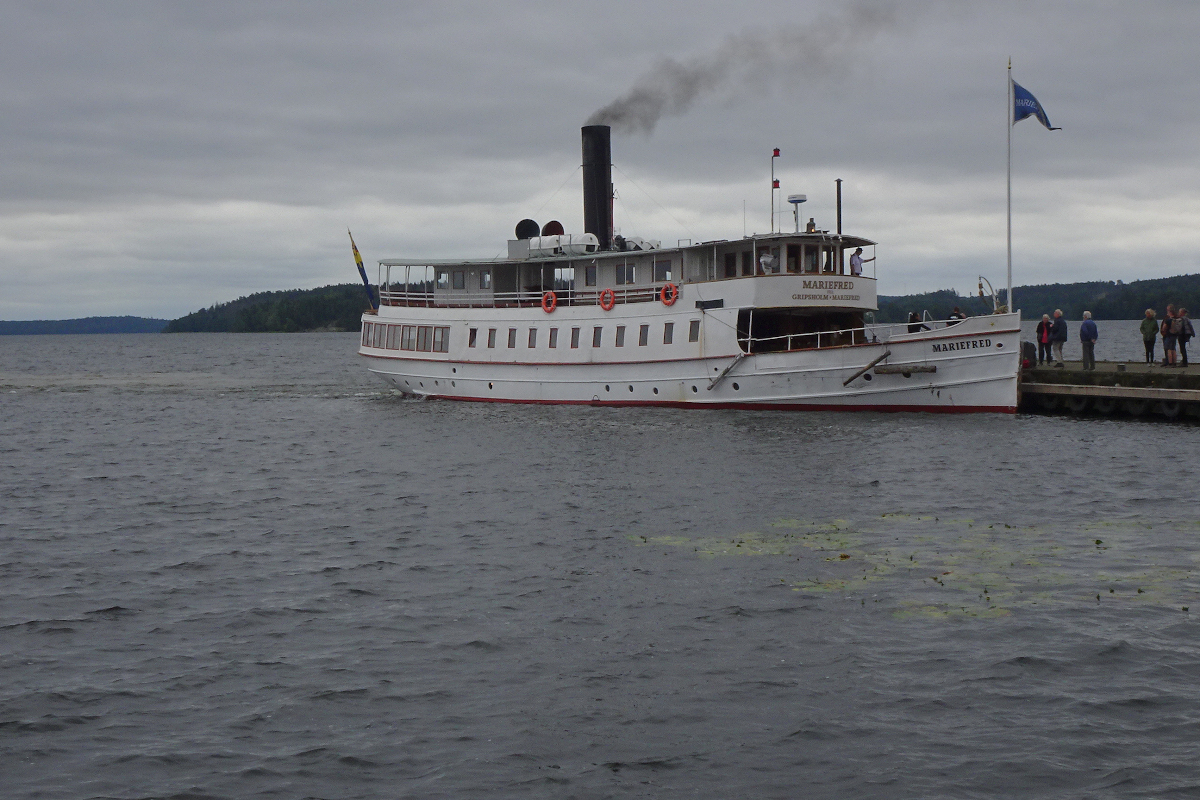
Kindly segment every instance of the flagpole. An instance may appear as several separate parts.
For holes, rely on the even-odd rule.
[[[1011,174],[1012,149],[1011,140],[1013,109],[1013,87],[1011,75],[1011,57],[1010,55],[1008,65],[1007,108],[1006,112],[1007,142],[1007,295],[1006,299],[1009,312],[1015,311],[1012,293],[1012,227]]]

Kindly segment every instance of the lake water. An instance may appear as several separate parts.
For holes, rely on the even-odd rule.
[[[0,793],[6,798],[740,798],[1189,797],[1200,795],[1200,527],[1194,497],[1198,427],[1144,421],[1040,416],[790,413],[490,405],[402,400],[386,391],[355,359],[356,335],[177,335],[0,337]],[[1101,322],[1102,350],[1119,323]]]

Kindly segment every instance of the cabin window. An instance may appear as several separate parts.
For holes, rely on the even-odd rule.
[[[666,322],[664,325],[664,329],[663,344],[668,345],[673,343],[673,322]]]
[[[575,327],[571,329],[571,341],[570,348],[578,348],[580,339],[580,328]]]
[[[398,326],[390,325],[387,330],[386,349],[398,349],[397,340],[397,330]]]
[[[648,346],[648,340],[649,324],[644,324],[640,326],[639,337],[639,346]]]
[[[528,340],[527,347],[531,349],[536,348],[537,332],[537,328],[530,328],[528,334]]]
[[[479,274],[479,289],[492,289],[492,274],[490,270],[481,270]]]
[[[786,268],[788,273],[797,273],[800,269],[801,246],[797,244],[789,244],[786,251],[787,255],[786,262]]]
[[[428,352],[432,350],[432,326],[417,326],[416,349],[422,352]]]
[[[433,352],[448,352],[449,327],[433,327]]]
[[[635,268],[633,264],[625,263],[616,265],[616,285],[635,284]]]
[[[804,247],[803,270],[806,273],[814,273],[818,271],[819,267],[819,249],[815,246],[810,245]]]
[[[450,278],[449,271],[437,271],[436,288],[439,289],[448,289],[450,284],[449,285]]]
[[[654,273],[654,282],[658,283],[672,281],[672,262],[669,258],[665,260],[656,260],[653,267]]]
[[[469,328],[469,337],[468,348],[475,348],[477,343],[477,328]]]
[[[602,326],[596,326],[593,330],[592,348],[598,348],[601,346],[602,336]]]
[[[516,347],[517,328],[510,328],[508,332],[508,348],[512,349]]]
[[[548,346],[551,350],[557,348],[558,328],[551,328],[549,332],[549,337]]]
[[[573,267],[555,267],[554,272],[553,289],[557,292],[564,292],[574,289],[575,271]]]
[[[378,323],[374,325],[372,335],[372,346],[376,348],[382,348],[386,326]]]
[[[370,334],[371,323],[365,322],[364,321],[362,331],[362,346],[368,346]]]
[[[488,339],[487,348],[495,348],[496,344],[496,339],[497,329],[489,329],[488,335]]]
[[[416,350],[416,327],[411,325],[406,325],[402,327],[401,346],[401,350]]]
[[[727,253],[724,257],[724,278],[733,278],[737,277],[737,253]]]
[[[465,271],[457,270],[452,272],[452,287],[456,290],[464,290],[466,282],[466,275]]]
[[[585,286],[597,286],[597,266],[593,264],[585,267]]]
[[[700,320],[691,320],[689,326],[689,342],[696,342],[699,340],[700,326]]]
[[[741,254],[742,257],[741,276],[752,276],[755,272],[753,251],[746,251]]]
[[[625,325],[620,325],[616,327],[615,342],[615,347],[624,347],[625,329]]]

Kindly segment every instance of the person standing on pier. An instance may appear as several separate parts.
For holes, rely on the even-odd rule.
[[[1082,347],[1082,355],[1083,371],[1095,371],[1095,361],[1094,350],[1098,335],[1097,327],[1092,318],[1091,312],[1084,310],[1080,330],[1080,336]]]
[[[1068,332],[1066,320],[1063,317],[1063,312],[1059,309],[1055,309],[1050,338],[1054,357],[1056,362],[1055,368],[1064,368],[1062,350],[1064,345],[1068,338]]]
[[[1156,317],[1156,312],[1152,309],[1146,309],[1145,318],[1142,322],[1140,328],[1145,348],[1145,363],[1151,365],[1155,363],[1154,349],[1159,327]]]
[[[1052,361],[1051,348],[1051,331],[1053,326],[1048,314],[1043,314],[1042,320],[1037,326],[1035,333],[1038,345],[1038,365]]]
[[[1175,367],[1176,357],[1175,351],[1177,339],[1177,334],[1174,329],[1175,325],[1175,310],[1173,304],[1168,304],[1165,316],[1160,327],[1160,332],[1163,341],[1164,357],[1161,367]]]
[[[1177,318],[1180,323],[1181,330],[1178,339],[1178,347],[1180,359],[1180,367],[1187,367],[1188,363],[1186,347],[1187,343],[1194,335],[1194,329],[1186,308],[1182,308],[1178,310]]]

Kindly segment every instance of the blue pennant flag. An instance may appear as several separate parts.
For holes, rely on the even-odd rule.
[[[1012,82],[1014,94],[1013,124],[1033,115],[1049,130],[1061,130],[1061,128],[1052,127],[1043,108],[1037,99],[1028,91],[1014,81]]]

